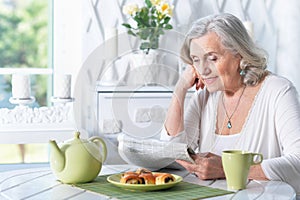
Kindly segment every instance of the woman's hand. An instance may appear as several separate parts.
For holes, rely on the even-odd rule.
[[[165,122],[165,128],[167,131],[168,135],[172,136],[176,136],[179,133],[184,130],[184,121],[183,123],[184,117],[184,104],[186,95],[189,88],[196,84],[196,89],[203,88],[204,86],[203,82],[199,80],[201,80],[199,75],[193,66],[189,65],[180,77],[175,87],[170,105],[168,109],[168,110]]]
[[[196,70],[192,65],[188,65],[184,72],[182,74],[179,80],[177,85],[181,87],[186,90],[187,90],[193,86],[195,85],[197,90],[201,88],[202,89],[204,88],[204,84],[202,80],[201,79],[200,75],[198,74]]]
[[[221,157],[212,153],[203,153],[199,154],[191,155],[195,162],[195,164],[186,161],[180,160],[176,160],[176,162],[177,162],[189,171],[189,172],[194,174],[199,178],[203,180],[212,179],[225,178],[225,175],[223,169]]]

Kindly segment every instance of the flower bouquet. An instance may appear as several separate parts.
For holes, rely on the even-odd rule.
[[[134,26],[127,23],[121,24],[128,29],[128,34],[140,38],[142,41],[140,45],[140,49],[144,51],[147,55],[151,49],[157,49],[159,46],[159,37],[164,34],[164,30],[169,30],[173,28],[170,22],[173,10],[173,6],[163,0],[144,0],[145,6],[140,7],[136,4],[128,4],[123,7],[123,13],[129,15],[135,22]]]

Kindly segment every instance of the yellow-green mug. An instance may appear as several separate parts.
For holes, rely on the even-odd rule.
[[[263,155],[258,153],[253,153],[245,151],[237,150],[227,150],[222,152],[222,163],[224,171],[226,177],[227,187],[228,190],[232,190],[234,191],[238,190],[245,189],[248,179],[249,170],[251,165],[255,165],[260,164],[263,160]]]

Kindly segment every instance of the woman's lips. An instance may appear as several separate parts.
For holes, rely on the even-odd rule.
[[[205,83],[205,84],[209,85],[213,83],[213,81],[214,83],[217,78],[218,77],[216,77],[212,77],[208,78],[203,78],[203,79]]]

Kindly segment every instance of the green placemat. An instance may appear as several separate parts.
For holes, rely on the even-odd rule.
[[[119,199],[129,199],[133,200],[138,199],[138,200],[143,199],[149,199],[147,200],[153,199],[157,200],[162,199],[170,199],[168,198],[177,199],[199,199],[218,196],[234,193],[229,191],[199,185],[186,182],[181,182],[173,187],[169,189],[157,191],[150,191],[146,192],[136,191],[131,191],[120,188],[110,183],[106,180],[109,175],[104,176],[98,176],[92,183],[76,184],[75,186],[83,189],[105,195],[111,197]]]

